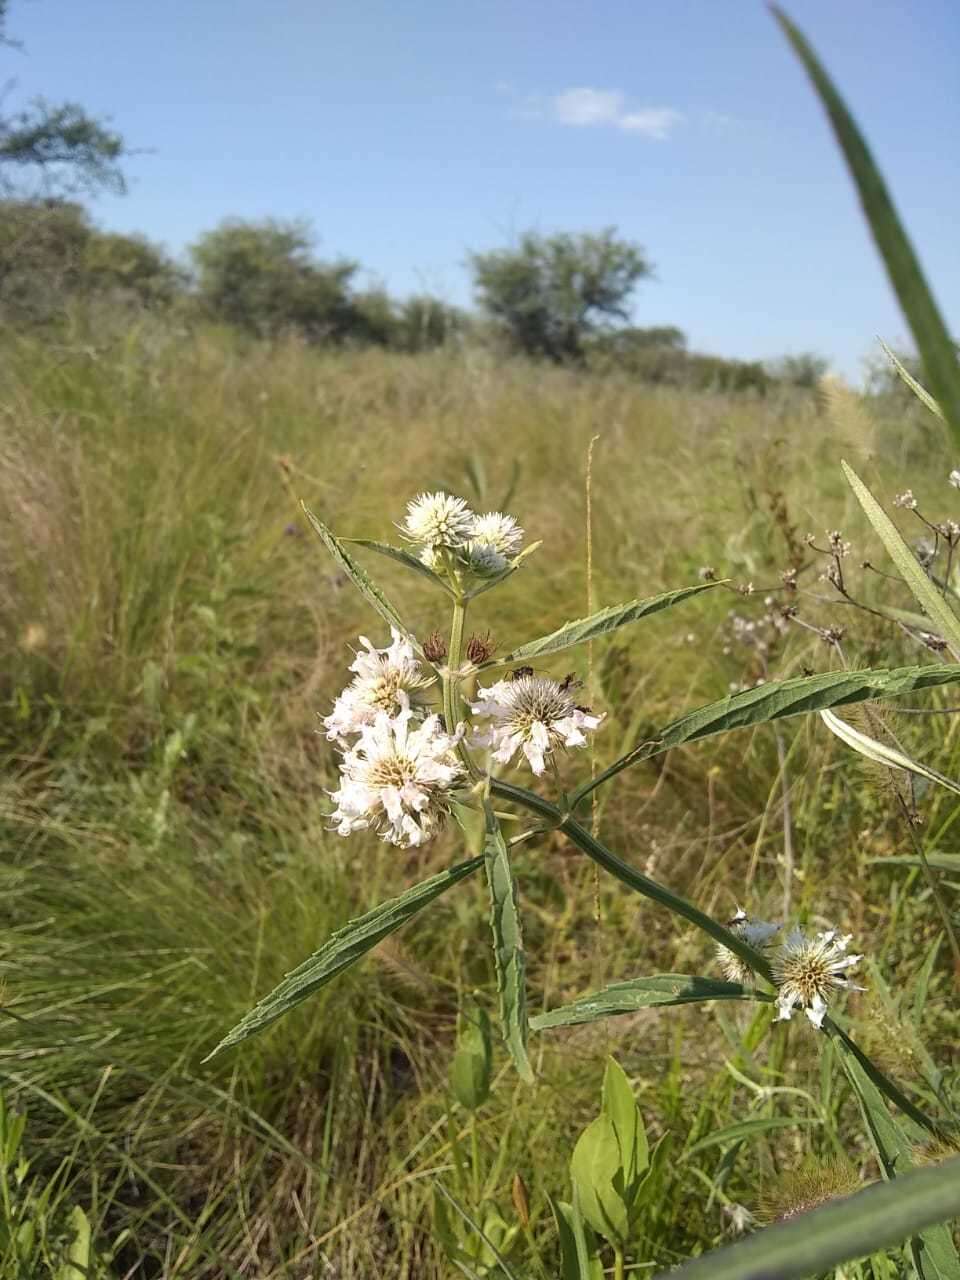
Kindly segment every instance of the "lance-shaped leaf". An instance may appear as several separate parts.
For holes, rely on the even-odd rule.
[[[352,921],[336,932],[310,957],[287,975],[281,983],[255,1006],[219,1043],[204,1061],[260,1032],[356,962],[386,937],[393,933],[445,892],[480,868],[485,859],[477,857],[456,865],[419,884]]]
[[[679,1159],[686,1160],[706,1149],[730,1143],[741,1142],[768,1132],[785,1128],[814,1126],[824,1122],[818,1117],[779,1116],[757,1117],[739,1122],[711,1132],[683,1152]]]
[[[520,1077],[530,1084],[534,1078],[527,1054],[528,1027],[525,982],[525,961],[517,890],[510,862],[508,849],[492,806],[484,800],[485,828],[484,860],[490,897],[494,954],[500,1002],[501,1031]]]
[[[548,1191],[547,1199],[553,1214],[558,1235],[561,1259],[560,1280],[603,1280],[603,1266],[592,1230],[585,1224],[577,1205],[553,1200]]]
[[[820,711],[820,716],[829,729],[850,748],[875,763],[915,774],[938,784],[960,795],[960,785],[937,771],[914,760],[898,749],[870,737],[835,715],[831,710]]]
[[[716,582],[708,582],[668,592],[642,600],[638,599],[603,609],[585,618],[569,622],[553,632],[520,646],[504,656],[483,664],[483,668],[506,665],[544,657],[596,639],[628,624],[666,609],[696,595],[720,585]]]
[[[612,1016],[631,1013],[646,1008],[724,1000],[741,1000],[771,1002],[773,997],[741,984],[682,974],[662,974],[615,983],[596,993],[582,997],[568,1004],[534,1017],[530,1021],[531,1028],[536,1031],[597,1021]]]
[[[915,555],[894,524],[867,487],[847,463],[841,460],[843,472],[857,499],[909,589],[929,618],[935,630],[941,635],[955,657],[960,656],[960,620],[920,566]]]
[[[721,1280],[807,1280],[838,1265],[894,1245],[931,1224],[947,1221],[960,1213],[960,1157],[935,1167],[914,1171],[892,1183],[881,1183],[763,1230],[735,1245],[712,1251],[678,1269],[660,1273],[660,1280]]]
[[[930,867],[960,874],[960,853],[931,851],[925,854],[925,861]],[[867,859],[874,864],[881,864],[902,865],[922,868],[924,860],[915,855],[889,855]]]
[[[932,413],[943,421],[944,416],[938,404],[925,388],[916,380],[891,348],[880,339],[880,345],[898,376],[911,391]]]
[[[711,736],[780,719],[864,701],[894,697],[924,689],[960,682],[960,665],[932,664],[903,668],[834,672],[767,683],[729,696],[694,710],[669,724],[654,737],[642,742],[572,794],[571,805],[575,807],[592,791],[632,764],[651,758],[673,748]]]
[[[852,115],[805,37],[782,11],[774,7],[775,16],[805,68],[824,107],[851,174],[872,233],[887,270],[888,276],[912,331],[932,389],[952,433],[955,446],[960,444],[960,374],[955,347],[926,281],[919,262],[898,215],[883,178]]]
[[[431,569],[418,558],[405,550],[377,540],[353,538],[342,538],[337,540],[342,548],[345,543],[363,547],[395,561],[430,581],[433,585],[441,587],[449,596],[453,594],[445,580]]]
[[[351,580],[367,601],[381,617],[408,639],[418,653],[422,654],[421,647],[402,621],[398,612],[380,588],[346,550],[344,544],[302,501],[301,506],[309,522],[336,563]]]

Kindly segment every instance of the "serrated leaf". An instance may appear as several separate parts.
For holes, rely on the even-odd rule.
[[[775,1130],[797,1127],[806,1127],[823,1123],[818,1117],[771,1116],[754,1118],[736,1123],[710,1133],[683,1152],[681,1158],[685,1160],[711,1147],[742,1141]]]
[[[810,1212],[794,1215],[789,1221],[766,1228],[738,1244],[710,1252],[677,1269],[660,1273],[656,1280],[746,1280],[807,1280],[843,1263],[892,1246],[936,1223],[944,1222],[960,1213],[960,1157],[937,1167],[914,1171],[891,1183],[880,1183]]]
[[[960,665],[931,664],[904,668],[833,672],[767,683],[729,696],[696,709],[669,724],[654,737],[639,744],[616,761],[591,781],[578,788],[571,797],[571,806],[576,808],[590,792],[633,764],[653,757],[673,748],[711,736],[794,716],[864,701],[894,697],[920,690],[960,682]]]
[[[647,1169],[649,1162],[649,1151],[643,1122],[633,1091],[626,1074],[614,1058],[609,1057],[606,1065],[602,1089],[602,1110],[612,1124],[620,1149],[624,1199],[629,1210],[632,1199],[632,1192],[638,1179]]]
[[[485,830],[485,848],[484,859],[491,905],[491,923],[499,996],[502,1035],[519,1074],[526,1083],[533,1083],[533,1074],[527,1053],[528,1028],[525,983],[525,959],[516,885],[511,868],[508,849],[503,837],[498,820],[489,802],[484,800]]]
[[[668,592],[642,600],[638,599],[603,609],[585,618],[569,622],[553,632],[520,646],[504,656],[483,664],[482,669],[541,658],[596,639],[630,623],[668,608],[698,594],[716,587],[720,583],[708,582]]]
[[[620,982],[554,1010],[534,1016],[530,1022],[531,1028],[537,1032],[551,1028],[589,1023],[620,1014],[632,1013],[644,1008],[722,1000],[746,1000],[770,1002],[773,997],[735,983],[679,974],[664,974]]]
[[[897,298],[909,324],[933,392],[957,446],[960,442],[960,375],[955,348],[883,178],[860,131],[848,108],[806,38],[782,11],[774,7],[775,16],[808,73],[844,155],[850,173],[856,185],[860,201]]]
[[[892,746],[872,738],[836,716],[831,710],[819,712],[821,718],[834,735],[854,751],[875,763],[912,773],[960,794],[960,785],[937,771],[913,759]]]
[[[583,1217],[596,1232],[612,1243],[625,1242],[629,1229],[628,1208],[616,1183],[621,1170],[621,1154],[616,1132],[607,1114],[601,1114],[587,1126],[577,1141],[570,1161],[570,1171]]]
[[[415,556],[405,550],[377,540],[354,538],[342,538],[338,540],[341,546],[345,543],[363,547],[401,564],[410,570],[430,580],[433,585],[438,586],[449,595],[453,594],[449,586],[444,579]]]
[[[349,554],[343,544],[321,520],[301,501],[301,507],[309,522],[324,544],[331,556],[341,569],[351,580],[366,600],[380,616],[409,640],[417,653],[422,655],[422,649],[416,639],[401,620],[400,615],[381,589]]]
[[[863,510],[907,586],[955,657],[960,656],[960,620],[923,570],[914,554],[895,525],[857,474],[845,461],[840,461],[843,472]]]
[[[382,940],[400,928],[432,902],[482,866],[485,859],[478,857],[461,863],[438,874],[380,905],[336,931],[313,955],[292,971],[235,1026],[203,1061],[208,1061],[222,1051],[257,1034],[359,960]]]
[[[943,413],[936,401],[912,375],[895,353],[884,341],[880,339],[880,345],[897,374],[907,387],[932,413],[943,421],[945,420]]]

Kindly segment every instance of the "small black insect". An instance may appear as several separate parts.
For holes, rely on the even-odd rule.
[[[510,672],[509,679],[513,681],[528,677],[533,676],[534,672],[533,668],[529,666],[521,666]]]

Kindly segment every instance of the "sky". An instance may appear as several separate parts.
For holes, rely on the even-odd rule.
[[[129,194],[97,197],[92,214],[104,228],[142,232],[176,254],[225,217],[308,219],[316,230],[319,256],[359,260],[364,283],[384,285],[398,296],[427,290],[461,306],[472,301],[467,253],[507,245],[524,231],[595,231],[610,226],[643,246],[657,270],[634,296],[634,324],[680,326],[694,349],[751,360],[812,350],[830,357],[836,370],[856,379],[878,336],[903,346],[907,333],[820,106],[764,3],[754,0],[163,0],[11,0],[7,31],[23,48],[3,51],[8,108],[33,95],[78,102],[111,123],[139,153],[128,162]],[[874,149],[947,319],[960,331],[960,261],[955,230],[960,197],[960,7],[955,0],[783,0],[843,90]]]

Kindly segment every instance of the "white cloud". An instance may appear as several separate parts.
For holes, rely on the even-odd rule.
[[[629,111],[625,110],[625,94],[616,90],[604,90],[586,87],[576,87],[564,91],[551,99],[551,116],[560,124],[576,127],[606,126],[641,135],[654,140],[665,140],[673,128],[683,120],[682,113],[672,108],[654,107]]]

